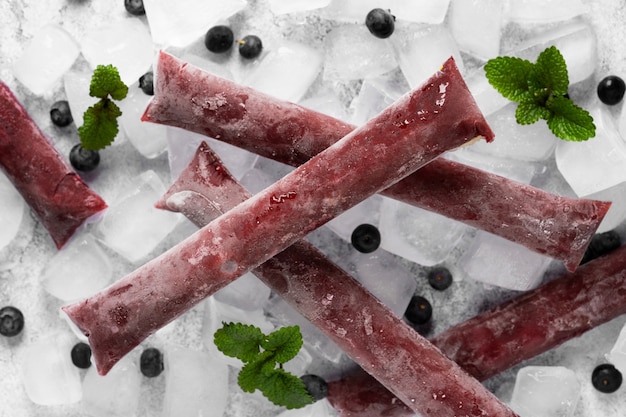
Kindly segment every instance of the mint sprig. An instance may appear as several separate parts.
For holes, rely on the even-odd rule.
[[[78,133],[80,137],[82,148],[89,150],[99,150],[104,148],[112,143],[119,132],[119,128],[117,119],[122,113],[120,109],[113,100],[121,100],[125,98],[128,92],[128,88],[121,79],[118,70],[112,65],[98,65],[94,71],[90,84],[90,96],[101,99],[86,110],[83,116],[84,121],[82,126],[78,128]]]
[[[484,67],[487,79],[492,86],[507,99],[519,103],[515,113],[517,123],[524,125],[534,123],[541,119],[546,120],[549,128],[555,136],[568,141],[584,141],[595,136],[595,126],[590,114],[567,97],[569,80],[566,62],[558,49],[554,45],[544,50],[538,57],[535,63],[516,57],[503,56],[489,60]]]
[[[313,399],[308,392],[304,383],[300,378],[285,371],[282,365],[295,357],[301,348],[303,343],[299,327],[295,326],[284,327],[266,335],[257,327],[240,323],[223,323],[223,327],[214,333],[214,343],[221,352],[228,356],[240,359],[245,363],[238,376],[238,382],[243,391],[251,393],[258,389],[273,403],[280,406],[284,406],[288,409],[300,408],[313,403]]]

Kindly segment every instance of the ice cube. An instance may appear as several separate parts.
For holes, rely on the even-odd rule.
[[[537,170],[536,166],[527,162],[489,155],[473,151],[473,146],[466,148],[462,148],[447,154],[445,157],[477,168],[489,172],[523,183],[529,184],[534,177]]]
[[[396,24],[396,32],[389,39],[393,44],[396,52],[397,60],[411,88],[417,88],[433,74],[438,71],[446,60],[452,56],[461,73],[464,73],[464,65],[459,50],[458,45],[448,29],[442,25],[425,26],[406,24]]]
[[[269,6],[272,12],[277,15],[282,14],[302,12],[322,8],[328,6],[332,0],[269,0]]]
[[[302,106],[307,108],[330,116],[340,120],[348,120],[348,115],[339,97],[334,92],[329,92],[321,94],[317,94],[302,100],[298,103]]]
[[[165,186],[154,171],[149,170],[140,174],[134,183],[122,188],[117,196],[105,213],[97,228],[100,239],[108,246],[123,256],[131,262],[138,262],[152,252],[161,241],[174,229],[180,218],[179,214],[156,209],[153,204],[166,192]]]
[[[510,101],[505,98],[496,90],[490,85],[485,75],[484,66],[475,70],[466,77],[466,83],[482,113],[486,116],[488,116],[506,106]]]
[[[61,250],[54,255],[44,268],[41,279],[44,289],[54,296],[64,301],[70,301],[89,296],[108,285],[112,278],[112,266],[109,258],[96,241],[90,234],[84,233],[75,237]]]
[[[459,265],[469,278],[492,285],[514,290],[523,291],[535,288],[541,284],[544,274],[552,259],[534,252],[518,244],[483,231],[478,231],[472,241],[470,246],[459,261]],[[545,219],[542,226],[549,230],[551,224],[551,219]]]
[[[480,141],[471,147],[472,151],[509,159],[524,161],[542,161],[551,157],[559,140],[548,128],[544,119],[529,125],[521,125],[516,122],[515,113],[518,104],[513,103],[506,106],[502,109],[487,117],[487,121],[498,139],[491,143]]]
[[[79,55],[80,51],[78,44],[68,32],[60,26],[55,24],[50,24],[42,27],[33,37],[20,57],[13,65],[13,73],[17,79],[36,95],[41,95],[48,92],[54,85],[73,64]]]
[[[294,409],[286,410],[280,413],[277,417],[332,417],[337,415],[336,410],[330,405],[326,399],[324,399],[304,407],[298,409]]]
[[[588,8],[582,1],[578,0],[517,0],[508,2],[508,7],[507,18],[512,21],[534,23],[544,23],[564,21],[586,13]]]
[[[626,163],[626,145],[608,111],[601,107],[597,106],[589,109],[596,127],[596,136],[586,141],[580,142],[559,141],[555,151],[555,155],[558,168],[563,176],[578,196],[590,195],[617,185],[626,181],[626,172],[623,168]]]
[[[328,6],[320,12],[326,18],[335,20],[341,22],[357,23],[364,24],[367,15],[373,8],[391,9],[392,0],[332,0]]]
[[[502,31],[504,8],[504,2],[497,0],[481,0],[475,1],[457,0],[453,0],[450,6],[449,21],[449,26],[452,34],[457,41],[461,50],[469,54],[484,60],[490,59],[499,55],[500,47],[500,40]]]
[[[246,273],[214,294],[216,300],[239,308],[245,310],[249,311],[262,309],[269,298],[271,290],[266,284],[261,281],[252,273]]]
[[[74,122],[77,127],[82,126],[84,113],[88,108],[96,103],[97,99],[89,95],[92,72],[84,68],[79,69],[73,69],[67,72],[63,77],[64,88]]]
[[[397,258],[382,249],[369,254],[364,254],[354,251],[350,259],[354,265],[356,279],[378,299],[399,317],[403,316],[410,301],[417,287],[417,283],[414,274],[402,264],[398,263]]]
[[[333,0],[330,5],[321,11],[322,15],[326,18],[342,22],[359,23],[364,23],[368,12],[375,8],[380,8],[391,11],[398,21],[405,21],[432,24],[441,24],[445,19],[449,6],[450,0]]]
[[[83,393],[81,385],[80,375],[77,367],[73,365],[69,352],[72,346],[70,337],[64,334],[53,333],[42,336],[26,347],[22,353],[22,379],[26,393],[32,402],[38,404],[48,406],[76,403],[80,401]]]
[[[354,110],[352,122],[357,125],[361,125],[368,121],[394,102],[401,96],[409,91],[410,87],[401,72],[395,71],[379,77],[364,79],[358,94],[352,102],[351,106]]]
[[[321,52],[305,44],[286,40],[280,42],[267,53],[258,64],[242,82],[255,89],[280,99],[292,102],[297,102],[301,100],[322,69],[323,57]]]
[[[20,228],[25,210],[25,201],[6,176],[1,170],[0,172],[0,200],[1,204],[0,209],[0,250],[6,247],[16,236]]]
[[[401,257],[426,266],[432,266],[445,260],[464,235],[470,228],[459,222],[452,220],[440,215],[393,199],[384,198],[381,206],[379,226],[382,237],[381,242],[382,248]]]
[[[606,356],[608,361],[616,367],[622,374],[626,374],[626,325],[622,327],[622,328],[615,343],[608,354]]]
[[[166,0],[144,0],[146,15],[154,43],[160,46],[169,46],[184,47],[205,34],[210,27],[244,9],[248,3],[244,0],[231,0],[227,1],[211,0],[200,2],[196,0],[180,0],[176,1]]]
[[[518,371],[510,405],[512,409],[522,417],[572,417],[580,396],[581,388],[575,372],[562,366],[528,366],[522,368]]]
[[[592,194],[580,197],[584,198],[602,201],[609,201],[612,203],[607,213],[597,229],[596,233],[600,233],[615,229],[617,227],[626,219],[626,199],[624,199],[624,195],[626,195],[626,182],[622,182],[616,185]]]
[[[356,227],[362,224],[370,224],[374,226],[379,226],[380,207],[382,200],[382,196],[374,195],[344,212],[326,224],[329,229],[330,229],[347,242],[351,242],[351,237],[353,232]]]
[[[85,413],[93,417],[125,417],[137,415],[140,396],[142,375],[136,363],[139,360],[131,355],[123,358],[116,364],[106,376],[102,376],[97,373],[95,366],[91,366],[86,372],[83,382],[83,396],[82,403]]]
[[[148,28],[142,20],[133,17],[129,17],[116,22],[92,29],[81,39],[81,52],[93,69],[98,65],[113,65],[118,69],[122,80],[128,85],[133,84],[151,67],[154,57],[155,51]]]
[[[213,357],[206,351],[197,350],[176,346],[167,349],[164,354],[165,390],[163,404],[163,417],[222,417],[227,406],[229,393],[228,366]]]
[[[142,122],[141,117],[152,96],[145,94],[139,87],[137,82],[130,85],[127,97],[118,104],[122,111],[122,115],[119,119],[120,126],[124,129],[125,135],[136,149],[146,158],[154,158],[158,156],[167,149],[167,127],[163,125],[152,123]]]
[[[396,68],[397,64],[393,49],[388,39],[381,39],[374,36],[369,32],[366,26],[361,24],[347,24],[335,26],[327,35],[326,41],[324,68],[324,80],[346,80],[370,78],[384,74]]]

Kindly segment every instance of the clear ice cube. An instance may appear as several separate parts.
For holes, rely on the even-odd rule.
[[[608,361],[616,367],[622,374],[626,374],[626,325],[622,327],[622,328],[615,343],[608,354],[606,356]]]
[[[167,46],[184,47],[205,34],[210,27],[244,9],[247,5],[246,0],[231,0],[227,1],[211,0],[200,2],[196,0],[144,0],[144,7],[154,43],[160,46]]]
[[[492,285],[513,290],[524,291],[535,288],[541,284],[545,272],[551,262],[551,258],[534,252],[518,244],[483,231],[478,231],[472,241],[470,246],[459,261],[458,265],[465,273],[471,279]],[[543,226],[548,230],[551,225],[551,219],[546,219]]]
[[[270,9],[273,13],[278,15],[282,14],[302,12],[322,8],[328,6],[332,0],[269,0],[269,5]]]
[[[586,196],[615,186],[626,181],[626,172],[623,168],[626,163],[626,144],[619,132],[610,114],[601,107],[597,106],[589,109],[596,127],[596,136],[586,141],[580,142],[559,141],[555,151],[556,162],[560,172],[578,196]]]
[[[376,77],[392,70],[398,66],[393,49],[388,39],[381,39],[371,35],[366,26],[362,24],[345,24],[336,26],[327,33],[324,66],[324,80],[350,80]]]
[[[18,80],[36,95],[48,93],[55,84],[74,63],[79,55],[80,51],[78,44],[68,32],[56,23],[44,26],[36,33],[13,66],[13,74]]]
[[[511,102],[505,98],[496,90],[490,85],[485,75],[484,66],[475,70],[465,78],[468,88],[470,91],[482,113],[486,116],[488,116],[503,108]]]
[[[85,413],[92,417],[125,417],[137,415],[141,389],[141,380],[142,376],[136,363],[139,359],[131,355],[123,358],[116,364],[106,376],[102,376],[97,373],[95,366],[91,366],[86,372],[83,382],[83,390],[82,407]]]
[[[20,229],[26,205],[24,200],[4,173],[0,170],[0,250],[6,247],[16,236]]]
[[[55,254],[44,267],[41,279],[43,287],[47,292],[63,301],[70,301],[89,296],[108,285],[112,279],[112,266],[109,258],[96,241],[90,234],[82,233],[74,238],[62,249]]]
[[[450,0],[333,0],[330,5],[321,11],[322,15],[326,18],[342,22],[359,23],[364,23],[368,12],[375,8],[381,8],[389,11],[395,16],[397,21],[405,21],[432,24],[441,24],[445,19],[449,6]]]
[[[165,392],[163,402],[163,417],[222,417],[228,404],[229,392],[228,365],[212,357],[206,350],[194,350],[186,347],[176,346],[167,349],[164,353]]]
[[[307,406],[297,409],[292,409],[286,410],[277,415],[277,417],[332,417],[337,415],[336,411],[325,398]]]
[[[484,60],[490,59],[499,55],[504,13],[504,2],[497,0],[476,0],[471,2],[464,0],[453,0],[450,5],[449,18],[449,26],[452,34],[457,41],[461,50],[469,54]]]
[[[96,103],[97,99],[89,95],[90,85],[92,75],[92,71],[85,69],[73,69],[64,74],[63,79],[64,87],[66,96],[75,125],[78,127],[82,126],[84,113],[88,108]]]
[[[351,237],[353,232],[356,227],[362,224],[370,224],[374,226],[379,226],[380,207],[383,196],[374,195],[367,199],[347,210],[327,223],[327,227],[347,242],[351,242]]]
[[[427,266],[432,266],[444,261],[470,228],[461,223],[432,212],[389,198],[384,198],[380,210],[381,248],[411,261]]]
[[[502,176],[515,181],[529,184],[534,177],[537,171],[536,166],[524,161],[509,159],[477,152],[473,151],[474,144],[471,147],[461,148],[446,155],[445,157],[494,174]]]
[[[125,19],[93,29],[85,34],[81,41],[81,52],[93,69],[98,65],[113,65],[118,69],[122,80],[128,85],[133,84],[150,68],[154,59],[155,51],[148,27],[142,20],[132,17]]]
[[[507,18],[512,21],[527,23],[546,23],[564,21],[586,13],[588,8],[582,1],[578,0],[517,0],[508,2]]]
[[[359,125],[364,124],[394,102],[404,94],[408,92],[410,88],[405,78],[401,72],[396,71],[381,76],[363,80],[358,95],[352,100],[351,107],[353,110],[352,123]]]
[[[214,296],[218,301],[249,311],[262,309],[269,298],[271,290],[268,286],[251,273],[246,273],[214,294]]]
[[[174,229],[180,218],[179,214],[156,209],[154,205],[166,191],[164,184],[154,171],[148,170],[139,175],[135,182],[124,187],[120,190],[118,195],[107,210],[97,227],[98,236],[102,242],[123,256],[131,262],[138,262],[152,252],[161,241]]]
[[[76,403],[80,401],[83,394],[80,376],[78,369],[72,362],[69,353],[72,347],[71,339],[64,334],[53,333],[44,335],[27,346],[22,353],[22,379],[26,393],[31,401],[39,405],[52,406]]]
[[[395,34],[388,39],[393,43],[399,65],[411,88],[417,88],[441,68],[444,62],[452,56],[461,73],[464,73],[464,66],[457,43],[447,27],[441,25],[425,26],[406,24],[397,24]]]
[[[322,69],[323,59],[323,54],[319,51],[312,47],[301,43],[286,40],[280,42],[267,53],[258,64],[243,81],[244,84],[274,97],[291,102],[299,102],[303,97]]]
[[[510,404],[511,408],[522,417],[571,417],[575,411],[581,392],[581,387],[574,371],[561,366],[528,366],[522,368],[518,371]]]

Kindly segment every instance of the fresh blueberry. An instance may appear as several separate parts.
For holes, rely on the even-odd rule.
[[[623,98],[626,91],[626,84],[623,79],[617,76],[612,75],[606,77],[600,81],[597,87],[597,93],[600,100],[604,103],[608,105],[614,105],[620,102]]]
[[[382,39],[387,38],[392,35],[395,29],[395,16],[390,13],[390,10],[386,10],[379,8],[375,8],[367,14],[365,23],[371,34]]]
[[[24,325],[24,316],[20,310],[12,306],[6,306],[0,309],[0,335],[11,337],[18,335],[23,329]]]
[[[75,344],[71,350],[71,359],[73,364],[77,367],[83,369],[88,369],[91,365],[91,357],[92,353],[91,349],[89,345],[83,342],[78,342],[80,343]]]
[[[381,236],[378,228],[370,224],[361,224],[355,228],[351,236],[351,242],[355,249],[363,253],[370,253],[376,250],[380,246],[381,240]]]
[[[71,164],[76,170],[85,172],[94,170],[99,164],[100,160],[100,156],[98,151],[84,149],[80,143],[72,148],[70,152],[69,158]]]
[[[128,13],[132,14],[137,16],[145,14],[145,10],[143,0],[125,0],[124,3],[126,9]]]
[[[603,364],[596,367],[592,373],[592,377],[591,378],[593,386],[599,391],[605,393],[612,393],[618,390],[622,383],[622,373],[610,364]]]
[[[163,355],[158,349],[154,348],[146,348],[142,353],[140,360],[140,369],[142,374],[147,377],[155,377],[161,374],[164,368],[163,359]]]
[[[427,277],[428,281],[432,288],[437,290],[442,291],[448,288],[452,285],[453,281],[452,275],[448,269],[444,267],[438,267],[433,269],[429,272]]]
[[[63,127],[67,126],[73,122],[73,118],[70,109],[68,101],[64,100],[61,100],[54,103],[51,107],[50,112],[50,116],[52,121],[56,126]]]
[[[206,34],[204,42],[207,49],[212,52],[217,53],[223,53],[227,51],[231,48],[234,41],[234,35],[232,31],[228,26],[222,25],[218,25],[209,29]]]
[[[251,59],[255,58],[259,56],[261,52],[263,47],[262,42],[260,38],[254,35],[247,35],[242,39],[238,41],[239,45],[239,52],[241,56],[247,59]]]
[[[150,96],[154,95],[154,87],[153,82],[154,76],[152,71],[148,71],[143,75],[139,78],[139,86],[146,95],[150,95]]]
[[[621,239],[618,233],[612,230],[594,235],[582,259],[580,264],[583,264],[610,252],[615,249],[621,246]]]
[[[307,374],[300,377],[306,387],[308,393],[310,394],[314,401],[320,400],[326,397],[328,393],[328,386],[326,381],[322,378],[316,375]]]
[[[421,296],[416,295],[412,297],[412,298],[405,312],[405,316],[407,320],[413,324],[418,325],[427,324],[425,323],[429,322],[432,316],[432,306],[428,300]]]

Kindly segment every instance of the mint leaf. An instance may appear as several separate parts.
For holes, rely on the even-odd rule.
[[[271,333],[260,345],[267,351],[274,352],[274,357],[275,361],[282,364],[294,358],[302,347],[303,342],[299,326],[291,326],[281,328]]]
[[[484,68],[489,83],[501,94],[506,98],[512,101],[520,101],[529,98],[529,86],[528,84],[529,76],[533,69],[533,64],[529,61],[515,57],[505,57],[493,58],[487,62]]]
[[[560,96],[568,94],[569,80],[566,62],[558,49],[554,45],[541,52],[531,74],[530,85],[530,89],[546,89],[551,95]]]
[[[117,119],[122,113],[118,106],[109,99],[103,99],[87,109],[84,114],[84,122],[82,126],[78,128],[78,133],[80,137],[83,148],[89,150],[99,150],[111,144],[115,138],[119,131]]]
[[[102,99],[106,98],[110,95],[114,100],[121,100],[125,98],[128,92],[128,88],[122,81],[118,71],[113,65],[98,65],[94,71],[90,85],[90,96],[96,97]]]
[[[263,395],[275,404],[284,406],[288,409],[300,408],[313,403],[313,399],[306,389],[305,385],[301,379],[281,369],[276,369],[265,375],[259,388]]]
[[[260,350],[260,346],[265,337],[259,328],[251,325],[245,325],[241,323],[224,323],[224,326],[216,331],[214,335],[214,343],[221,352],[228,356],[237,358],[245,362],[249,362],[253,361],[259,356]]]
[[[564,97],[553,97],[547,103],[547,107],[552,113],[547,122],[550,129],[556,136],[562,139],[570,141],[584,141],[595,136],[595,127],[592,116],[585,110],[574,104],[571,100]]]
[[[551,113],[549,110],[539,104],[535,101],[527,101],[525,102],[521,102],[518,106],[515,114],[517,123],[521,125],[525,125],[532,124],[536,122],[541,119],[545,119],[546,120],[550,117]]]
[[[238,374],[238,383],[243,391],[251,393],[262,386],[267,378],[267,374],[268,374],[274,371],[275,363],[272,352],[263,352],[258,355],[256,359],[245,364]]]

